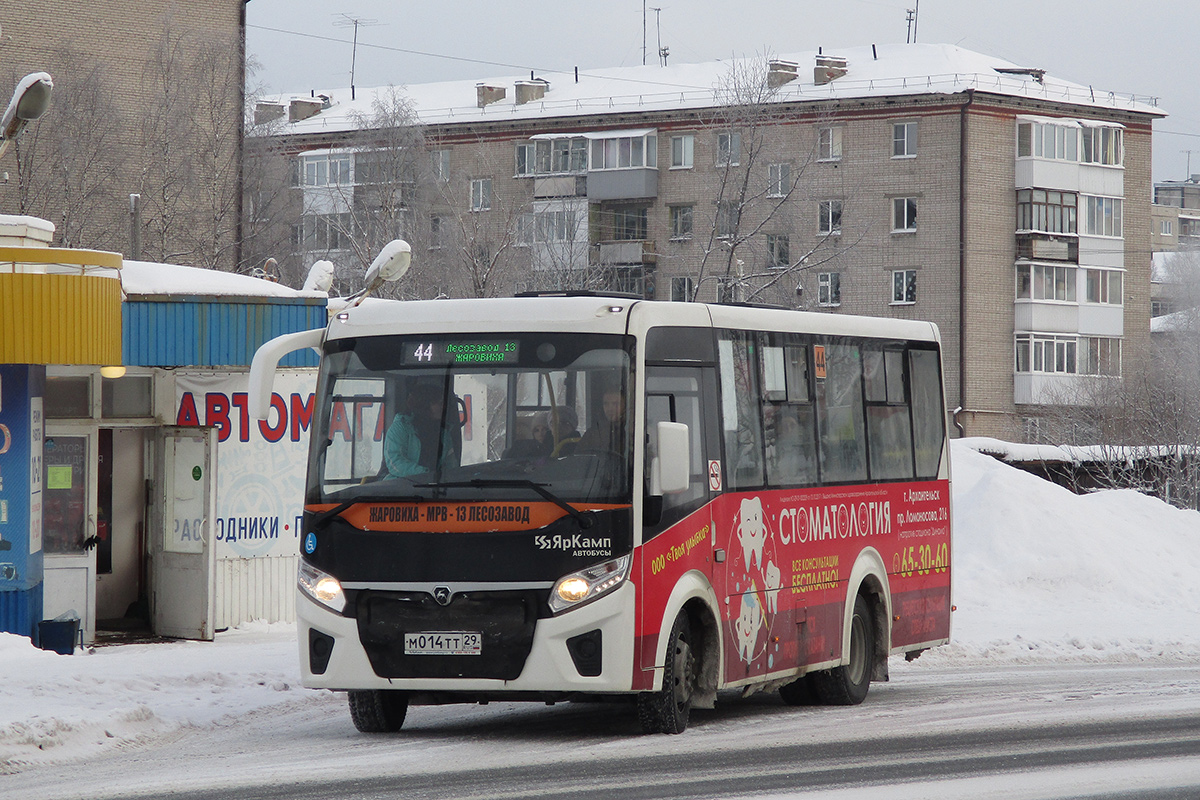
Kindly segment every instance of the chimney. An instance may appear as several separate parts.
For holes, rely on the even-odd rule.
[[[289,122],[294,123],[311,117],[319,113],[323,107],[323,102],[319,99],[299,98],[290,100],[289,109]]]
[[[488,105],[504,99],[506,95],[506,88],[502,86],[498,86],[484,83],[477,83],[477,104],[479,108],[483,108]]]
[[[549,82],[543,79],[536,78],[529,80],[517,81],[515,85],[515,104],[520,105],[543,98],[546,92],[549,88]]]
[[[261,125],[283,117],[286,113],[286,109],[283,103],[269,102],[258,102],[255,107],[254,116],[254,125]]]
[[[773,59],[769,60],[768,83],[769,88],[776,88],[794,80],[798,77],[798,63],[779,59]]]
[[[816,65],[814,69],[814,85],[824,85],[848,73],[847,60],[843,57],[819,55],[816,58]]]

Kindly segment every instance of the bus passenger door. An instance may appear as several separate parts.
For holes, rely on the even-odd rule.
[[[711,583],[713,571],[713,530],[709,502],[712,493],[709,477],[709,458],[717,451],[716,380],[713,368],[697,367],[651,366],[646,369],[646,420],[647,442],[645,465],[647,480],[644,497],[640,624],[643,634],[642,669],[653,668],[658,636],[667,634],[659,627],[672,625],[672,620],[663,621],[667,601],[679,578],[690,570],[699,570]],[[664,421],[687,424],[689,433],[689,488],[682,493],[654,496],[649,494],[648,479],[651,461],[656,452],[655,432],[657,423]]]

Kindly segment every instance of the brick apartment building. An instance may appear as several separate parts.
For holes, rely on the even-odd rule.
[[[0,212],[42,217],[56,224],[54,245],[116,251],[136,258],[130,195],[137,193],[141,256],[145,259],[233,270],[239,262],[240,180],[245,75],[244,60],[245,2],[241,0],[110,1],[101,3],[68,3],[57,0],[7,0],[0,9],[0,90],[5,102],[20,76],[44,70],[56,82],[50,106],[43,118],[24,133],[0,165],[8,178],[0,183]]]
[[[388,125],[369,121],[399,95],[394,90],[318,91],[259,103],[258,151],[284,152],[292,161],[292,253],[272,253],[297,271],[321,257],[354,272],[373,254],[353,252],[365,216],[378,222],[398,188],[402,213],[384,226],[410,238],[424,271],[409,288],[415,296],[501,294],[515,290],[604,286],[669,300],[750,300],[818,311],[933,320],[941,327],[945,350],[948,402],[965,434],[1023,439],[1035,435],[1037,419],[1047,406],[1073,402],[1081,385],[1110,380],[1142,355],[1149,341],[1151,123],[1164,114],[1148,101],[1103,92],[949,45],[891,45],[795,55],[756,65],[720,63],[604,70],[583,74],[415,85],[402,89],[404,118],[421,132],[420,166],[398,179],[381,179]]]

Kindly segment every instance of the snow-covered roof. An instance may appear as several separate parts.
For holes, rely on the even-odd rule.
[[[152,262],[124,260],[120,271],[123,290],[127,296],[204,296],[283,298],[327,298],[324,292],[297,290],[265,279],[215,270]]]
[[[424,124],[489,121],[710,107],[718,102],[717,88],[738,62],[749,63],[750,58],[665,66],[643,66],[580,71],[577,83],[572,73],[546,73],[550,85],[543,98],[518,105],[514,85],[530,80],[528,74],[403,86],[417,119]],[[847,58],[847,74],[822,85],[815,85],[813,71],[818,53],[812,51],[779,55],[779,59],[798,63],[798,77],[778,88],[777,102],[956,93],[971,89],[981,92],[1164,116],[1155,99],[1101,91],[1029,69],[1003,59],[944,44],[894,44],[830,50],[829,54]],[[392,87],[357,88],[354,101],[349,88],[313,89],[312,94],[331,98],[331,105],[306,119],[284,123],[288,134],[311,134],[355,130],[371,115],[375,102]],[[509,89],[505,97],[482,108],[477,107],[477,87],[481,84]],[[286,105],[290,100],[312,100],[308,95],[280,95],[263,100]]]

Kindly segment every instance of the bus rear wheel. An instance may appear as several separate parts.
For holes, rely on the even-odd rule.
[[[866,600],[861,595],[856,597],[850,628],[849,656],[847,664],[825,671],[813,674],[813,688],[819,702],[828,705],[856,705],[862,703],[868,693],[875,654],[874,628],[871,611]]]
[[[399,731],[404,723],[408,706],[408,696],[406,692],[391,690],[352,690],[347,693],[352,720],[357,730],[364,733],[387,733]]]
[[[687,728],[696,684],[696,659],[692,647],[692,639],[690,623],[686,613],[681,612],[673,624],[666,652],[661,691],[651,693],[645,693],[638,696],[638,716],[644,733],[681,734]]]

